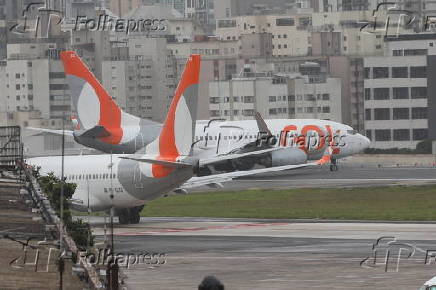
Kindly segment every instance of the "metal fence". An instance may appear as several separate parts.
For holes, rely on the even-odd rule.
[[[23,154],[21,140],[21,130],[19,126],[4,126],[0,128],[0,167],[17,167],[17,161],[22,161],[23,157]]]

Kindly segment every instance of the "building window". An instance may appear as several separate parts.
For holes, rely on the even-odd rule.
[[[372,141],[372,131],[370,130],[366,130],[365,133],[366,137]]]
[[[243,97],[244,103],[254,103],[254,97],[252,96],[245,96]]]
[[[20,85],[18,83],[16,86],[16,90],[20,90]]]
[[[389,88],[374,88],[374,100],[388,100],[390,99],[389,92]]]
[[[219,117],[220,115],[220,114],[219,110],[210,110],[210,116],[213,117]]]
[[[403,50],[393,50],[393,56],[403,56]]]
[[[416,107],[412,108],[412,119],[427,119],[427,108],[425,107]]]
[[[370,79],[370,68],[368,67],[367,66],[364,70],[364,78],[366,79]]]
[[[390,109],[388,108],[378,108],[374,109],[374,120],[390,120]]]
[[[374,67],[373,70],[373,78],[376,79],[385,78],[389,78],[389,68],[387,67]]]
[[[369,88],[365,88],[364,94],[365,96],[365,100],[370,100],[371,98],[371,89]]]
[[[274,107],[273,109],[269,109],[269,114],[272,115],[276,115],[277,113],[277,111]]]
[[[220,103],[220,98],[218,97],[210,97],[210,103],[212,104],[216,104]]]
[[[330,113],[330,107],[327,106],[322,108],[323,109],[323,113]]]
[[[408,129],[394,129],[393,132],[393,140],[396,141],[409,141],[410,139],[410,130]]]
[[[253,116],[254,114],[254,110],[252,109],[246,109],[242,111],[242,114],[245,116]]]
[[[326,101],[330,100],[330,95],[328,94],[322,94],[322,100],[328,100]]]
[[[269,96],[269,102],[276,102],[276,96]]]
[[[427,76],[426,71],[426,67],[424,66],[420,66],[418,67],[411,67],[410,70],[410,78],[426,78]]]
[[[408,87],[396,87],[398,88],[393,88],[393,99],[409,99],[409,91]]]
[[[408,67],[392,67],[392,78],[408,78]]]
[[[372,118],[371,113],[371,109],[365,109],[365,120],[371,120]]]
[[[391,141],[391,131],[390,129],[387,129],[383,130],[375,130],[375,141]]]
[[[412,87],[411,90],[411,98],[414,99],[427,98],[427,88],[425,87]]]
[[[393,111],[393,120],[405,120],[409,119],[409,108],[394,108]]]
[[[424,140],[428,138],[428,130],[426,129],[413,129],[413,140],[416,141]]]
[[[404,52],[404,56],[408,56],[421,55],[427,55],[427,49],[405,49]]]
[[[276,21],[276,26],[294,26],[294,19],[292,18],[277,18]]]

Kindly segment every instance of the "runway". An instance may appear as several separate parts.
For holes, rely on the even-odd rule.
[[[122,268],[127,289],[197,289],[199,283],[207,275],[214,275],[220,279],[227,289],[402,289],[416,289],[435,275],[436,262],[434,258],[436,251],[436,223],[424,223],[342,222],[328,221],[203,218],[142,218],[140,225],[115,226],[115,253],[142,255],[146,253],[164,254],[165,264],[141,263]],[[338,172],[330,172],[328,168],[313,168],[248,178],[227,183],[223,190],[304,187],[365,186],[396,184],[436,184],[436,168],[384,168],[344,167]],[[99,241],[103,240],[104,234],[103,218],[93,217],[91,222]],[[388,248],[390,258],[384,263]],[[377,239],[385,237],[377,245]]]
[[[306,187],[349,187],[372,186],[403,185],[417,185],[436,184],[436,167],[385,167],[379,168],[374,166],[370,167],[366,167],[362,165],[344,165],[339,167],[339,171],[335,172],[331,172],[327,166],[305,168],[283,172],[279,172],[246,177],[242,178],[223,184],[223,190],[269,189],[303,188]],[[190,191],[212,191],[217,190],[206,187],[201,187]]]
[[[143,263],[123,270],[127,277],[125,281],[129,289],[195,289],[204,276],[214,274],[225,284],[226,289],[399,289],[417,289],[427,280],[433,277],[436,264],[434,258],[426,265],[426,254],[428,250],[436,250],[436,224],[375,223],[299,222],[284,220],[170,218],[142,218],[140,225],[115,226],[115,252],[120,253],[142,254],[147,253],[165,253],[165,265],[154,265]],[[380,258],[386,254],[386,244],[395,237],[397,242],[391,249],[387,272],[384,264],[373,265],[374,252],[372,246],[382,236],[392,237],[382,240],[378,254]],[[97,234],[102,234],[102,218],[92,218]],[[398,260],[399,247],[403,248],[400,260]],[[407,259],[407,251],[414,251],[413,255]]]

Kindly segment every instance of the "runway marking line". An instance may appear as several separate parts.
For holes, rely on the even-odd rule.
[[[289,225],[291,223],[244,223],[242,224],[233,225],[213,226],[202,227],[182,228],[156,228],[155,230],[151,230],[135,232],[118,233],[117,236],[131,236],[151,234],[168,233],[196,231],[216,230],[221,229],[237,229],[253,227],[279,226]]]

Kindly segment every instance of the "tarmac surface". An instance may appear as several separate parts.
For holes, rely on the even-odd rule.
[[[436,249],[436,224],[429,224],[342,222],[301,222],[284,220],[227,219],[176,218],[143,218],[138,225],[121,226],[117,225],[115,229],[115,252],[138,257],[149,253],[162,254],[160,259],[151,260],[137,259],[138,263],[131,263],[128,270],[124,264],[122,268],[127,278],[125,282],[128,289],[196,289],[202,278],[208,275],[214,275],[220,279],[228,289],[417,289],[426,281],[435,275],[436,262],[432,254]],[[102,218],[92,218],[97,234],[102,234]],[[379,242],[374,251],[373,246],[380,237],[386,237]],[[384,263],[388,247],[389,259]],[[373,262],[377,253],[377,263]]]
[[[218,218],[142,218],[139,225],[114,225],[115,252],[133,255],[138,262],[121,266],[126,277],[124,286],[128,289],[195,289],[206,275],[215,275],[229,289],[417,289],[436,274],[436,227],[436,223],[388,222],[293,220],[231,219]],[[328,167],[306,169],[253,177],[226,183],[222,190],[305,187],[368,186],[399,184],[411,185],[422,184],[436,184],[436,168],[392,167],[388,168],[349,166],[343,165],[338,172],[330,172]],[[92,217],[91,222],[100,242],[104,239],[104,222],[102,217]],[[153,253],[157,259],[139,259]]]
[[[385,167],[379,168],[375,166],[370,167],[366,167],[362,165],[339,165],[339,171],[331,172],[327,166],[305,168],[283,172],[278,172],[247,177],[242,178],[223,184],[223,190],[271,189],[301,188],[306,187],[355,187],[397,185],[413,185],[436,184],[436,167]],[[202,187],[190,191],[217,191],[206,187]]]

